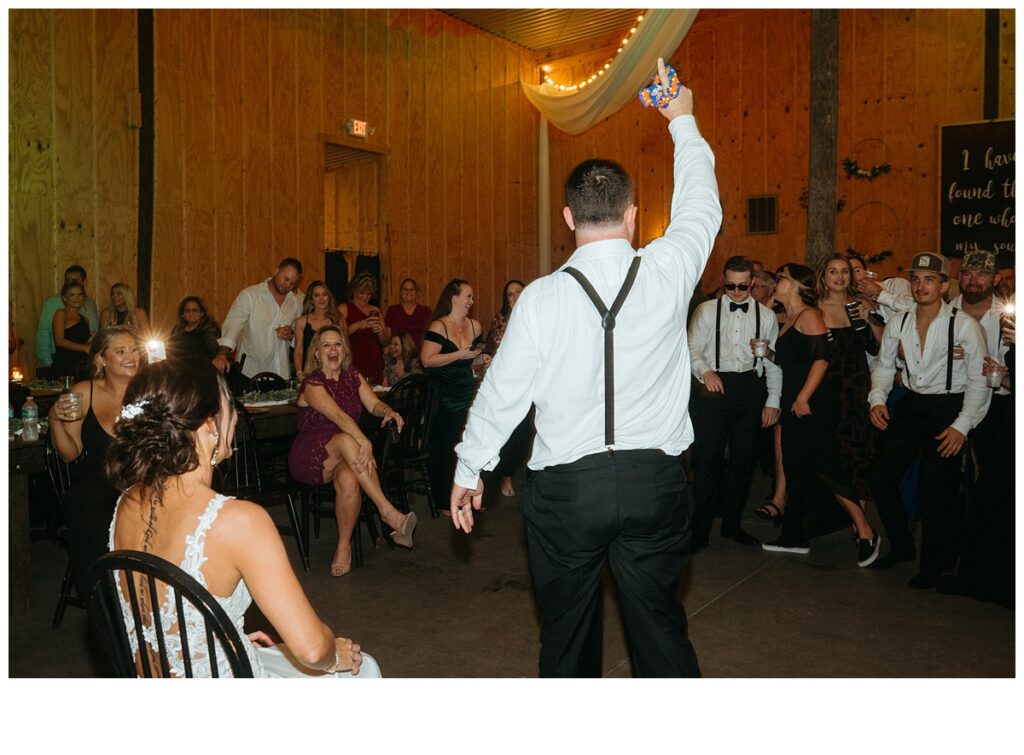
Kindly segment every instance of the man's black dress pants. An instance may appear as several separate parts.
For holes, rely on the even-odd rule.
[[[701,675],[696,656],[687,636],[687,620],[677,594],[690,543],[692,512],[680,459],[656,450],[601,452],[529,475],[523,506],[527,527],[528,551],[536,599],[542,615],[540,673],[542,677],[599,677],[602,671],[602,575],[607,562],[617,585],[634,676],[647,677],[692,677]]]

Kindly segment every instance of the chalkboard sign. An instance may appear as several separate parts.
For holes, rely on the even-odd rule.
[[[940,198],[940,252],[945,256],[961,258],[966,251],[981,248],[1001,254],[1013,254],[1015,230],[1015,120],[1003,120],[940,126],[941,159]]]

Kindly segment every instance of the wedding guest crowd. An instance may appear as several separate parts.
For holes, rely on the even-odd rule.
[[[169,360],[147,365],[149,318],[128,284],[114,283],[101,313],[86,292],[86,269],[67,267],[60,293],[43,304],[36,335],[38,374],[74,381],[49,410],[49,442],[63,462],[79,462],[61,513],[68,527],[72,574],[79,595],[89,595],[88,568],[107,549],[129,547],[179,563],[221,599],[257,676],[380,676],[379,667],[353,640],[337,636],[316,614],[295,577],[275,526],[261,506],[213,492],[214,468],[231,457],[238,418],[226,373],[245,379],[264,372],[296,381],[296,434],[287,456],[287,474],[300,485],[333,488],[338,540],[329,573],[338,578],[352,571],[352,540],[366,494],[396,545],[412,549],[418,515],[394,507],[379,480],[372,434],[390,426],[399,437],[407,421],[373,390],[425,372],[438,400],[429,436],[428,495],[467,534],[482,500],[480,472],[492,468],[503,497],[516,496],[513,479],[531,454],[535,465],[524,501],[533,585],[543,617],[541,675],[585,675],[599,671],[598,597],[605,563],[610,559],[620,592],[636,674],[700,675],[676,589],[685,559],[709,546],[715,518],[721,538],[774,553],[806,556],[830,511],[851,534],[856,565],[883,570],[918,562],[908,585],[1014,606],[1014,465],[1015,293],[1013,259],[979,248],[965,253],[955,281],[947,259],[930,251],[913,255],[903,276],[880,279],[856,252],[830,254],[816,269],[789,261],[770,274],[758,260],[731,255],[710,297],[697,284],[722,220],[712,154],[693,121],[692,92],[666,107],[678,181],[667,232],[639,253],[632,247],[637,211],[633,181],[618,164],[598,159],[578,164],[566,184],[565,218],[578,246],[567,267],[530,285],[508,279],[487,332],[472,315],[475,294],[468,280],[452,278],[432,310],[418,302],[419,285],[409,276],[399,285],[399,302],[380,312],[378,279],[365,272],[353,276],[340,305],[323,279],[301,294],[302,262],[284,257],[269,277],[237,293],[220,327],[199,296],[183,297],[167,345]],[[772,490],[754,514],[782,529],[763,544],[743,524],[757,461],[772,472]],[[243,629],[251,592],[283,643]],[[693,517],[688,521],[682,451],[691,443]],[[642,544],[623,538],[623,511],[644,524]],[[210,650],[202,637],[193,662],[211,672]],[[610,317],[596,289],[619,297]],[[618,377],[605,384],[600,375],[617,356]],[[137,587],[154,606],[165,598]],[[546,327],[555,315],[567,318],[559,329]],[[613,553],[612,540],[634,550]],[[873,527],[871,501],[882,523]],[[136,620],[122,601],[127,625]]]

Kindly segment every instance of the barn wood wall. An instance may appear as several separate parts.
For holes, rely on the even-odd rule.
[[[17,361],[33,375],[35,363],[35,334],[42,302],[61,288],[64,268],[80,263],[88,272],[87,290],[102,309],[112,283],[123,282],[136,286],[138,174],[138,130],[129,125],[129,112],[135,110],[131,93],[138,86],[135,10],[61,10],[10,10],[9,15],[9,298],[20,338],[25,341]]]
[[[186,293],[202,296],[217,317],[222,319],[238,290],[267,276],[280,258],[293,255],[304,262],[307,281],[324,275],[324,247],[352,245],[382,254],[384,304],[397,299],[397,282],[409,275],[421,282],[421,301],[432,306],[444,283],[456,276],[475,285],[477,319],[490,320],[506,279],[537,276],[536,149],[539,117],[522,94],[519,79],[536,80],[533,54],[431,10],[154,10],[156,152],[151,320],[168,331],[178,302]],[[136,11],[10,11],[11,235],[10,274],[16,318],[26,343],[21,362],[34,366],[34,330],[42,301],[59,287],[59,275],[72,262],[86,266],[92,295],[121,280],[135,286],[139,187],[137,129],[128,125],[129,93],[138,87]],[[343,134],[346,119],[366,120],[373,131],[365,143],[385,152],[375,169],[324,171],[323,141]],[[338,214],[339,196],[348,202]]]
[[[891,274],[914,252],[935,248],[937,240],[938,125],[982,119],[984,10],[875,10],[840,10],[840,95],[838,195],[846,203],[837,220],[837,247],[872,254],[891,248],[894,256],[877,267],[885,275]],[[683,43],[671,58],[695,93],[697,121],[716,156],[716,170],[724,212],[723,227],[704,277],[705,285],[717,280],[723,262],[732,254],[748,254],[770,267],[805,256],[806,214],[799,197],[806,190],[809,95],[810,12],[806,10],[737,11],[701,11]],[[561,217],[564,178],[577,162],[596,155],[619,160],[636,179],[640,212],[636,243],[643,244],[660,235],[667,224],[671,189],[671,151],[664,120],[635,102],[576,138],[551,130],[552,263],[561,265],[575,247]],[[1014,118],[1014,11],[1002,12],[1000,116]],[[778,195],[778,234],[746,234],[746,198],[764,194]],[[844,157],[853,157],[864,168],[888,161],[893,171],[872,181],[847,178],[840,164]],[[570,66],[573,77],[585,74],[578,59]],[[557,62],[552,75],[559,82]]]
[[[409,275],[421,282],[421,300],[430,305],[448,279],[462,276],[475,285],[478,319],[490,319],[506,278],[536,276],[536,138],[538,117],[521,93],[518,80],[535,74],[529,53],[437,12],[425,10],[310,10],[194,11],[156,11],[157,87],[157,231],[154,243],[154,281],[168,281],[163,292],[154,284],[154,310],[164,322],[185,292],[203,294],[221,316],[238,290],[269,274],[278,260],[291,255],[304,262],[306,282],[324,276],[324,247],[357,249],[381,254],[383,303],[396,300],[398,282]],[[326,172],[323,159],[324,140],[359,144],[344,137],[346,119],[365,120],[372,132],[364,144],[384,151],[382,157]]]
[[[236,290],[262,278],[282,256],[298,256],[307,266],[306,280],[323,275],[322,247],[355,244],[382,253],[385,301],[407,274],[419,278],[427,305],[451,276],[467,277],[476,286],[478,319],[490,317],[505,279],[536,277],[536,114],[522,96],[518,80],[538,80],[531,54],[431,10],[159,10],[155,12],[157,153],[152,316],[157,325],[169,327],[174,306],[185,293],[199,293],[222,318]],[[34,332],[41,302],[58,289],[63,268],[77,262],[90,270],[89,292],[101,301],[114,281],[135,282],[138,202],[137,55],[135,10],[10,10],[9,189],[11,304],[25,344],[19,362],[34,365]],[[853,156],[863,165],[891,162],[894,172],[869,183],[839,176],[839,196],[847,201],[838,221],[837,244],[872,253],[890,247],[901,257],[936,244],[937,125],[981,119],[983,10],[842,10],[839,156]],[[809,37],[808,11],[703,11],[673,59],[694,86],[699,124],[715,151],[726,219],[709,270],[734,253],[749,253],[770,265],[803,256],[806,217],[798,199],[805,188]],[[635,174],[640,196],[639,244],[659,235],[667,222],[671,154],[662,119],[634,104],[577,138],[551,129],[553,262],[565,261],[573,243],[560,218],[561,181],[576,161],[599,154],[619,159]],[[367,119],[374,131],[367,141],[387,151],[370,181],[362,168],[352,181],[322,170],[322,140],[344,132],[347,118]],[[1002,10],[1000,117],[1015,117],[1015,11]],[[779,195],[779,234],[759,237],[745,234],[744,199],[763,192]],[[581,70],[604,53],[588,51],[572,63]],[[350,202],[338,215],[339,181]],[[896,259],[881,270],[895,272]]]

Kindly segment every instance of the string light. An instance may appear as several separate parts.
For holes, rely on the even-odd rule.
[[[609,69],[614,59],[614,57],[606,62],[597,72],[570,85],[559,84],[554,81],[549,74],[551,69],[548,65],[540,66],[544,74],[543,81],[549,86],[562,92],[575,92],[594,82],[599,76],[603,76],[604,72]],[[638,31],[638,26],[644,19],[643,15],[637,16],[637,25],[630,28],[629,33],[621,42],[622,46],[618,47],[616,55],[621,53],[630,40]]]

